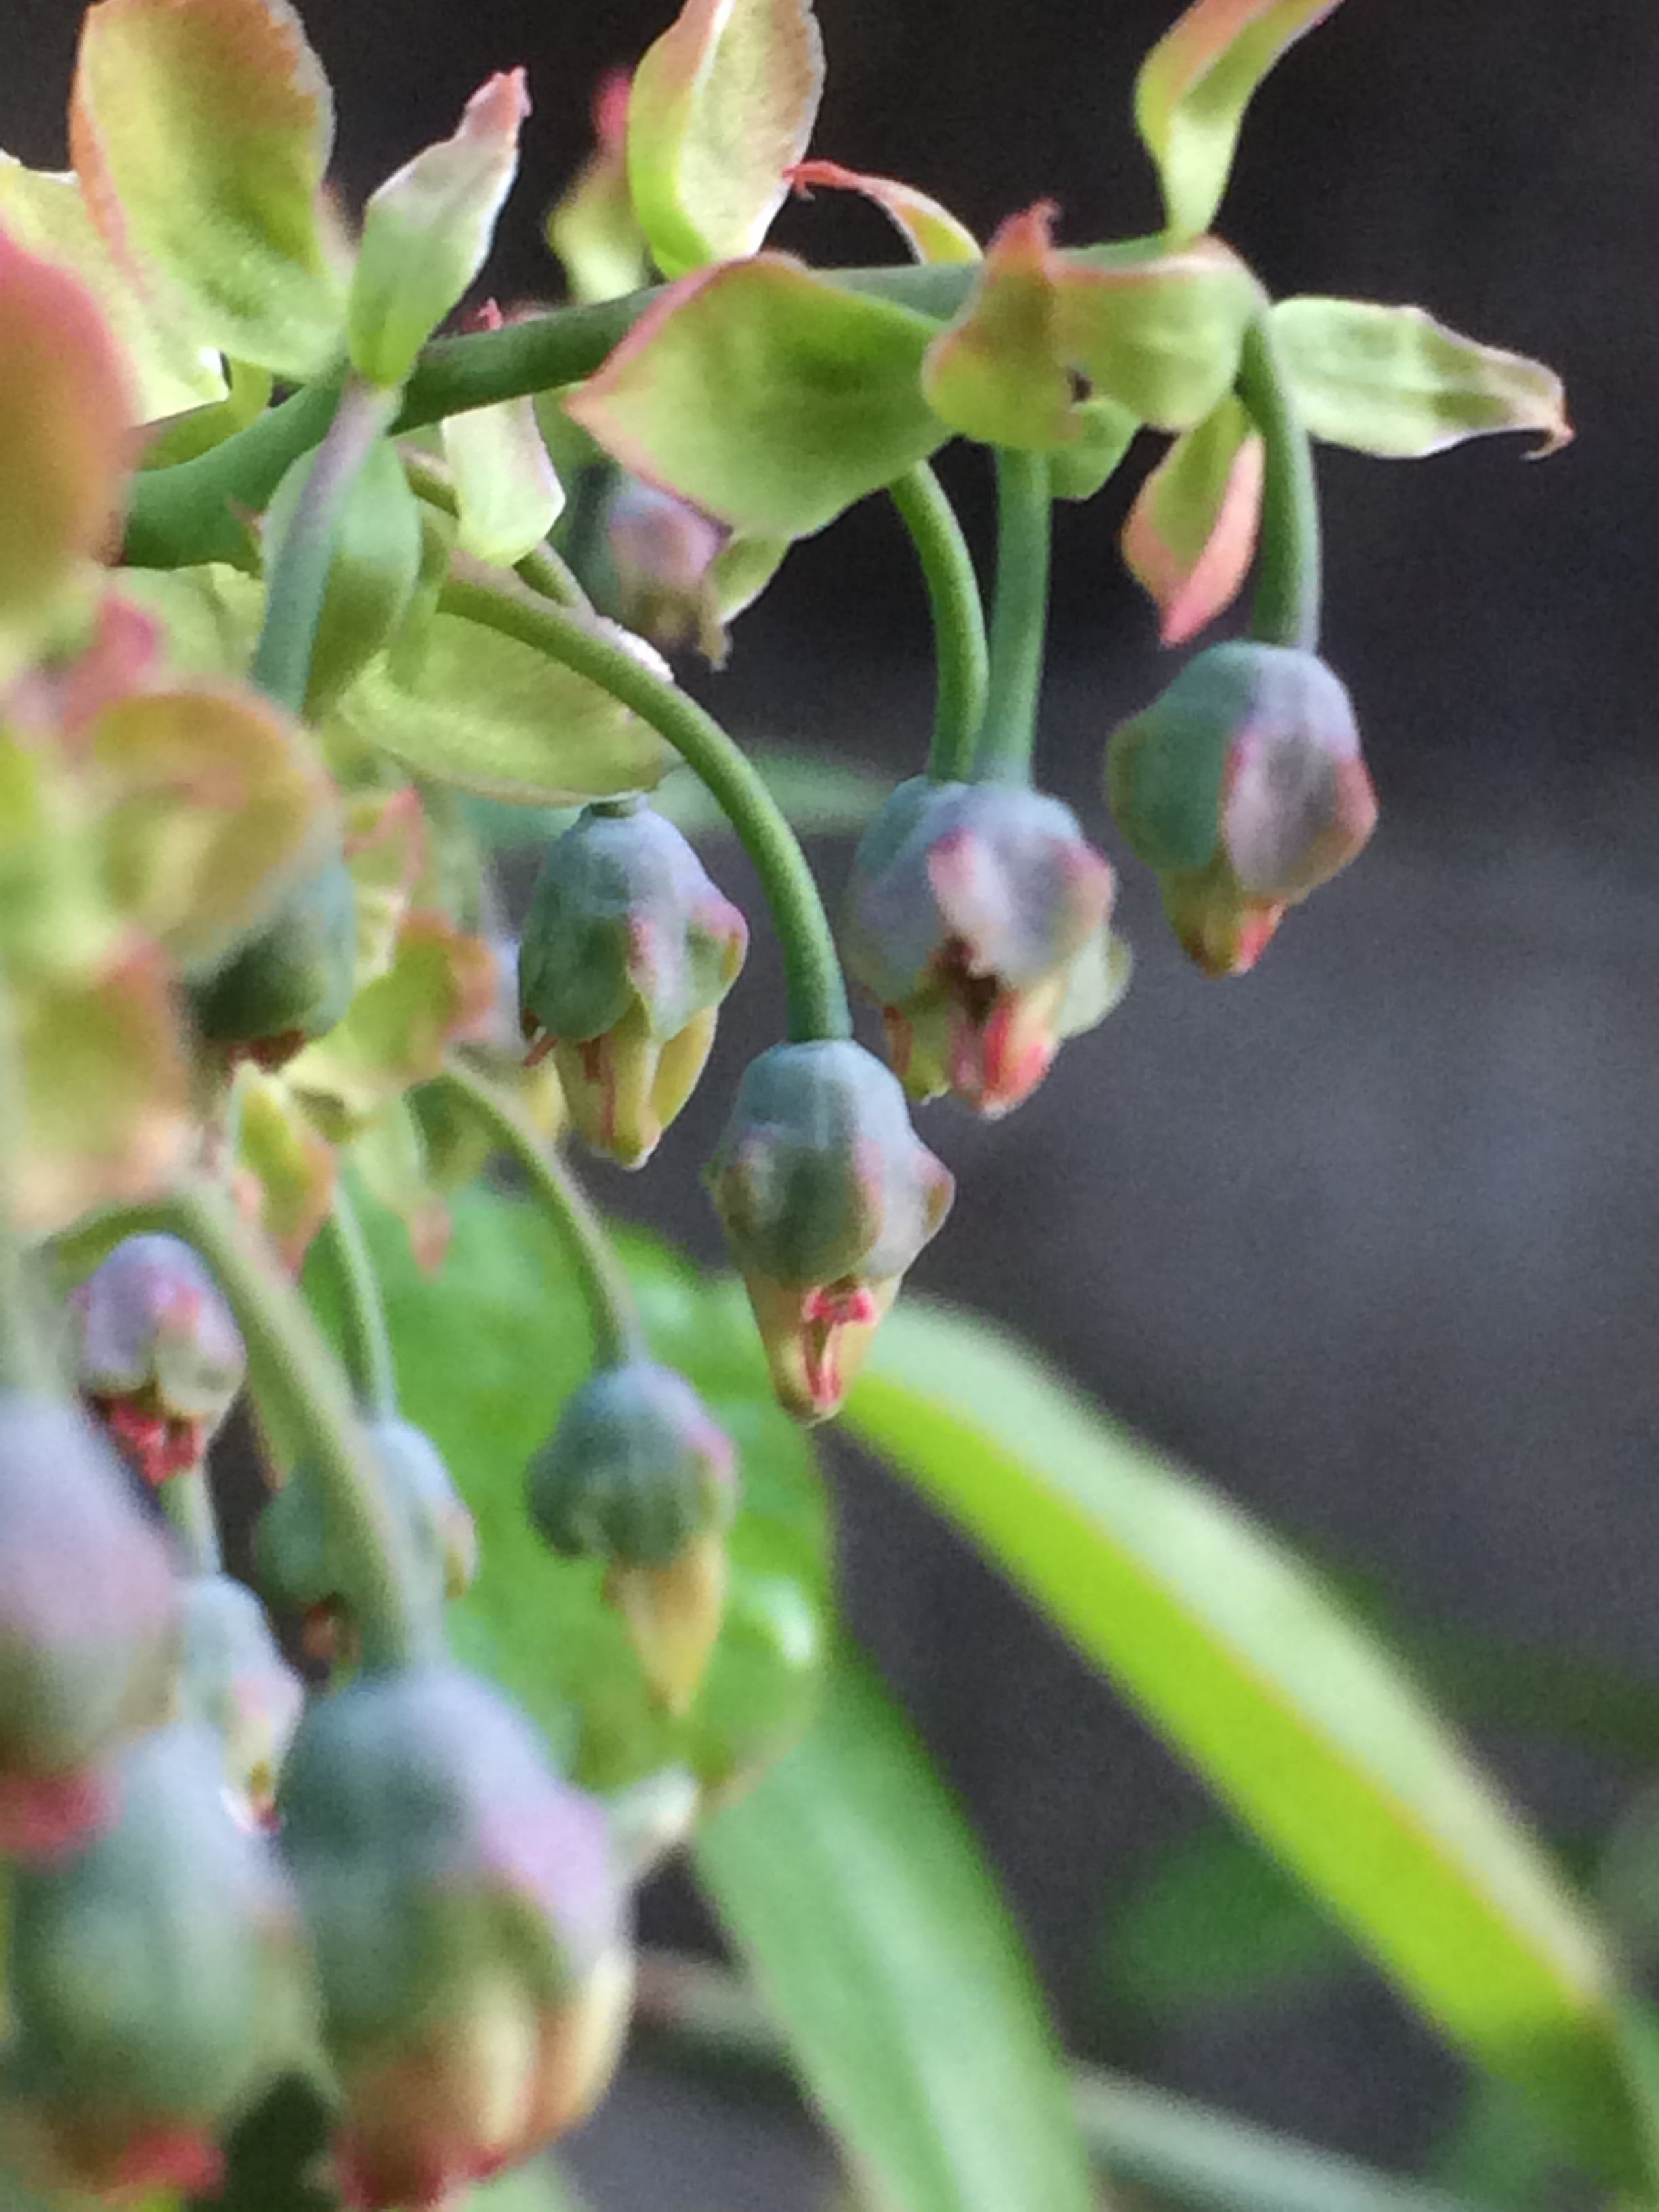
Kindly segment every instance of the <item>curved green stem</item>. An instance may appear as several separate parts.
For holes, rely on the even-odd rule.
[[[922,461],[890,484],[890,495],[910,536],[922,568],[930,602],[938,665],[935,717],[927,774],[934,781],[963,780],[969,772],[975,741],[984,715],[988,673],[988,649],[982,605],[972,557],[951,505],[930,465]]]
[[[1245,334],[1237,391],[1263,438],[1264,470],[1261,538],[1249,635],[1260,641],[1317,650],[1321,616],[1321,532],[1316,481],[1310,440],[1290,393],[1266,313],[1262,313]]]
[[[251,670],[251,681],[266,696],[296,715],[304,710],[315,635],[347,500],[368,456],[397,411],[398,397],[353,379],[344,385],[326,434],[302,483],[294,510],[270,560],[264,616]]]
[[[543,542],[514,565],[514,573],[532,589],[556,604],[580,611],[592,611],[592,603],[574,571],[549,543]],[[453,517],[459,513],[459,500],[452,476],[429,456],[410,449],[400,455],[406,479],[417,496],[428,504]]]
[[[161,1503],[177,1538],[186,1570],[192,1577],[207,1577],[222,1572],[223,1565],[215,1507],[206,1472],[199,1466],[170,1476],[161,1486]]]
[[[370,1420],[395,1419],[398,1408],[395,1362],[379,1286],[356,1210],[343,1184],[337,1182],[331,1211],[319,1232],[319,1242],[331,1269],[340,1302],[346,1365],[361,1411]]]
[[[497,1148],[508,1153],[521,1168],[537,1199],[566,1242],[580,1271],[594,1333],[598,1364],[608,1366],[647,1355],[644,1332],[630,1284],[602,1223],[570,1172],[526,1123],[514,1104],[484,1078],[453,1062],[429,1086],[445,1090],[482,1124]]]
[[[1044,455],[1004,447],[996,455],[998,505],[997,566],[991,626],[989,678],[985,714],[975,755],[974,772],[978,780],[1024,783],[1030,780],[1042,668],[1048,605],[1051,503],[1048,461]]]
[[[850,1036],[850,1013],[831,927],[811,869],[788,823],[763,780],[734,741],[695,701],[578,617],[476,581],[451,580],[440,594],[440,608],[512,637],[600,686],[657,731],[703,781],[733,826],[760,878],[784,953],[791,1042]]]

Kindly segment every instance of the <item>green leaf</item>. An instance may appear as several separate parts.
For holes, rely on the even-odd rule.
[[[530,1528],[524,1501],[524,1468],[589,1367],[592,1337],[570,1257],[541,1212],[477,1187],[456,1195],[450,1249],[435,1276],[421,1273],[401,1230],[377,1206],[363,1212],[387,1306],[405,1415],[432,1435],[478,1522],[483,1564],[477,1583],[448,1614],[458,1656],[498,1678],[526,1707],[589,1787],[617,1789],[671,1764],[684,1764],[712,1786],[746,1775],[793,1740],[811,1709],[818,1676],[828,1571],[825,1509],[808,1441],[775,1406],[740,1290],[700,1278],[655,1243],[631,1238],[624,1251],[656,1356],[687,1376],[738,1445],[744,1500],[730,1539],[732,1576],[726,1616],[703,1687],[684,1717],[672,1719],[653,1700],[620,1617],[603,1601],[601,1564],[556,1559]]]
[[[562,264],[572,299],[586,304],[622,296],[647,284],[651,273],[645,239],[633,208],[626,170],[627,115],[630,95],[629,72],[617,69],[601,80],[593,101],[595,149],[562,197],[550,210],[544,227],[549,246]]]
[[[915,1302],[892,1316],[848,1407],[848,1426],[919,1484],[1095,1660],[1453,2042],[1490,2070],[1518,2081],[1621,2184],[1643,2172],[1645,2152],[1624,2065],[1617,1983],[1599,1930],[1541,1852],[1380,1645],[1351,1622],[1325,1589],[1235,1508],[1130,1438],[1019,1348],[987,1328]]]
[[[1294,398],[1314,437],[1382,458],[1421,458],[1474,436],[1510,430],[1538,434],[1540,455],[1554,452],[1571,441],[1561,380],[1544,364],[1460,336],[1417,307],[1316,297],[1301,297],[1280,302],[1273,311],[1273,333]]]
[[[1125,563],[1158,608],[1160,641],[1168,647],[1186,643],[1234,601],[1249,573],[1256,544],[1261,502],[1263,447],[1244,407],[1230,393],[1204,420],[1178,438],[1142,486],[1124,526],[1121,543]]]
[[[243,678],[247,672],[263,614],[264,590],[257,579],[222,563],[172,569],[125,568],[118,572],[119,592],[154,617],[160,626],[167,660],[173,673],[181,678]]]
[[[909,309],[836,287],[781,256],[764,255],[685,279],[646,313],[594,376],[567,401],[566,411],[625,466],[745,533],[794,538],[821,530],[847,507],[934,451],[948,433],[921,396],[919,371],[934,325]]]
[[[92,222],[75,174],[33,172],[9,156],[0,153],[0,222],[16,244],[82,279],[96,301],[132,375],[134,421],[143,424],[225,398],[228,388],[217,355],[157,314],[122,276]]]
[[[70,112],[70,150],[92,218],[117,261],[140,282],[162,317],[181,313],[188,332],[225,353],[298,380],[317,375],[334,360],[342,337],[342,299],[318,200],[332,138],[332,107],[326,80],[287,0],[98,0],[83,20]]]
[[[476,2185],[457,2212],[582,2212],[582,2204],[564,2172],[550,2158],[543,2157],[489,2182]]]
[[[1061,350],[1059,332],[1058,260],[1051,241],[1053,204],[1042,203],[1004,222],[994,234],[976,280],[957,317],[928,348],[922,385],[930,405],[954,428],[986,443],[1029,449],[1059,447],[1077,434],[1072,374]]]
[[[1220,243],[1206,239],[1172,252],[1136,245],[1082,250],[1059,257],[1057,337],[1060,357],[1109,398],[1154,428],[1179,431],[1198,422],[1215,409],[1234,384],[1245,330],[1261,306],[1260,290],[1247,268]]]
[[[1098,2203],[1070,2109],[1066,2079],[1033,1978],[994,1887],[960,1819],[906,1724],[866,1666],[844,1657],[832,1671],[822,1713],[805,1739],[751,1790],[704,1826],[696,1848],[700,1873],[789,2042],[802,2079],[883,2207],[902,2212],[1086,2212]]]
[[[1138,416],[1109,398],[1092,397],[1079,401],[1074,410],[1075,436],[1066,445],[1051,450],[1048,456],[1049,488],[1054,497],[1082,501],[1094,496],[1109,480],[1127,453],[1140,425]]]
[[[672,278],[714,261],[748,257],[758,249],[787,191],[787,173],[805,153],[823,84],[822,43],[809,0],[687,0],[675,22],[648,50],[634,73],[627,113],[627,174],[635,213],[657,264]]]
[[[422,151],[378,188],[368,203],[345,320],[351,358],[360,373],[379,385],[394,389],[406,380],[426,340],[460,301],[487,259],[498,214],[517,171],[520,128],[530,110],[523,71],[492,76],[470,99],[453,137]]]
[[[1134,110],[1137,130],[1158,169],[1170,231],[1180,239],[1208,229],[1224,192],[1245,110],[1258,84],[1290,46],[1333,11],[1339,0],[1194,0],[1144,60],[1135,84]]]
[[[458,542],[462,550],[485,562],[510,568],[544,539],[563,508],[564,495],[541,434],[533,403],[526,398],[448,417],[441,428],[459,502]]]
[[[981,259],[981,249],[974,235],[942,204],[915,188],[894,179],[856,172],[832,161],[817,160],[798,163],[789,176],[793,189],[807,195],[817,189],[848,190],[859,193],[883,210],[909,247],[914,259],[921,264],[971,264]]]
[[[599,687],[519,641],[458,616],[440,612],[429,617],[416,653],[393,650],[375,659],[336,704],[325,727],[330,737],[381,748],[419,774],[483,796],[530,805],[571,805],[653,787],[678,758],[656,733]]]
[[[305,704],[307,719],[319,720],[380,651],[388,645],[413,599],[420,576],[422,547],[421,508],[391,441],[381,437],[370,449],[345,498],[312,650]],[[267,549],[283,544],[316,461],[315,453],[306,453],[293,463],[276,488],[265,517],[263,535]]]

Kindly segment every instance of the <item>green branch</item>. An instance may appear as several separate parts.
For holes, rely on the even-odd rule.
[[[1261,314],[1245,334],[1237,392],[1263,438],[1264,469],[1261,539],[1249,634],[1260,641],[1317,650],[1321,614],[1321,536],[1317,489],[1310,439],[1291,398],[1266,313]]]
[[[996,454],[998,505],[997,562],[990,635],[988,688],[984,717],[973,771],[978,779],[1027,784],[1030,779],[1043,661],[1048,605],[1052,502],[1045,455],[1003,447]]]
[[[395,1363],[380,1291],[356,1211],[343,1182],[337,1182],[331,1210],[319,1231],[319,1243],[333,1275],[339,1302],[345,1363],[360,1408],[370,1420],[395,1419],[398,1406]]]
[[[526,1122],[514,1103],[494,1085],[459,1063],[453,1063],[426,1087],[447,1093],[485,1129],[495,1148],[512,1156],[525,1175],[536,1198],[567,1244],[578,1267],[594,1332],[597,1364],[608,1366],[646,1355],[644,1332],[631,1286],[603,1224],[571,1174]]]
[[[694,700],[598,630],[560,610],[473,581],[451,580],[440,594],[440,609],[509,635],[599,686],[659,732],[702,781],[731,823],[760,877],[784,955],[791,1041],[846,1037],[851,1034],[850,1013],[830,923],[800,845],[764,781],[735,742]]]
[[[935,717],[927,773],[933,781],[960,781],[969,775],[975,742],[984,715],[988,673],[988,650],[983,610],[972,557],[952,507],[931,466],[923,461],[894,481],[889,492],[916,549],[928,592],[938,665]]]

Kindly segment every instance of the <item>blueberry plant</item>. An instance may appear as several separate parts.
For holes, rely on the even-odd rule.
[[[1133,104],[1168,218],[1156,237],[1062,246],[1050,206],[1012,213],[985,245],[924,191],[810,153],[823,64],[809,0],[690,0],[630,75],[600,90],[594,143],[547,223],[566,303],[502,313],[486,264],[531,109],[524,72],[498,74],[349,222],[328,191],[330,89],[287,0],[97,0],[85,15],[70,105],[70,173],[0,165],[0,1823],[6,1895],[0,2159],[5,2205],[533,2206],[562,2186],[537,2158],[604,2094],[630,2019],[632,1887],[684,1846],[868,2204],[906,2212],[1085,2212],[1115,2172],[1205,2204],[1359,2206],[1385,2184],[1068,2079],[992,1884],[898,1715],[835,1628],[810,1425],[836,1414],[958,1524],[1124,1691],[1456,2049],[1526,2096],[1539,2134],[1630,2204],[1659,2203],[1649,2025],[1601,1927],[1373,1634],[1272,1539],[1126,1438],[1012,1345],[898,1291],[953,1196],[911,1110],[946,1093],[979,1115],[1008,1115],[1126,988],[1109,860],[1034,778],[1052,501],[1094,495],[1151,431],[1168,441],[1132,505],[1122,550],[1177,647],[1251,593],[1244,634],[1203,645],[1107,749],[1109,811],[1192,959],[1217,976],[1251,969],[1286,915],[1361,851],[1377,815],[1347,691],[1321,658],[1315,439],[1406,458],[1492,430],[1570,435],[1553,374],[1400,306],[1271,295],[1212,228],[1255,84],[1336,0],[1195,0],[1145,60]],[[709,658],[799,540],[870,495],[889,498],[924,573],[937,643],[937,715],[914,775],[871,808],[835,929],[777,783],[677,681],[666,654]],[[743,1073],[708,1178],[743,1290],[607,1230],[570,1176],[565,1139],[642,1168],[699,1079],[753,927],[775,933],[787,980],[780,1038]],[[817,270],[766,242],[792,191],[858,191],[892,219],[893,265]],[[270,1479],[243,1581],[227,1571],[211,1439],[244,1393]],[[989,448],[998,501],[991,609],[931,457],[954,436]],[[740,914],[672,818],[689,771],[749,853],[764,907]],[[514,945],[492,848],[510,808],[556,817]],[[884,1028],[885,1057],[855,1039],[842,957]],[[697,2009],[659,1966],[645,1986],[684,2026]]]

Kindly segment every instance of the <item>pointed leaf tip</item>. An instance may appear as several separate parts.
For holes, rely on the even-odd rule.
[[[1234,601],[1249,573],[1257,539],[1263,474],[1263,446],[1240,404],[1230,396],[1200,423],[1179,437],[1142,486],[1123,529],[1122,549],[1125,563],[1159,609],[1161,642],[1171,647],[1188,641]]]
[[[795,164],[786,174],[791,190],[807,198],[816,188],[857,191],[882,209],[904,239],[916,261],[925,264],[968,264],[981,259],[981,249],[972,233],[939,203],[914,187],[893,179],[856,172],[830,160],[811,160]]]

